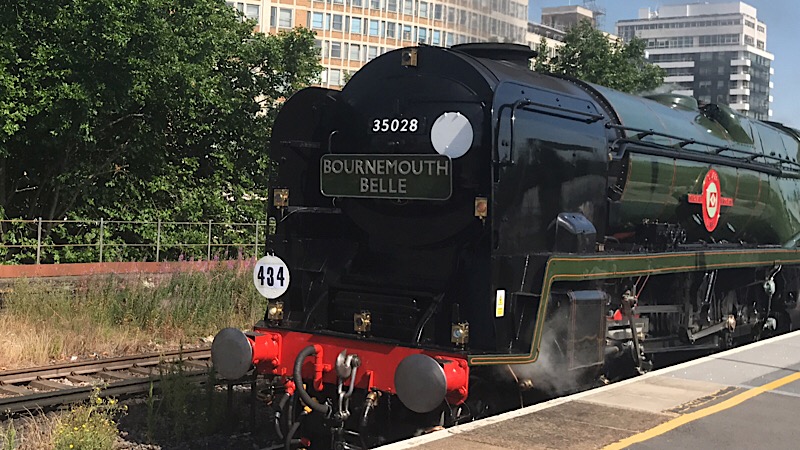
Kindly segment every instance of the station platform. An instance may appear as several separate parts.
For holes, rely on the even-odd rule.
[[[623,449],[714,448],[739,449],[765,448],[774,449],[800,449],[800,330],[787,334],[652,372],[638,377],[503,414],[381,447],[382,450],[418,449],[433,450],[562,449]]]

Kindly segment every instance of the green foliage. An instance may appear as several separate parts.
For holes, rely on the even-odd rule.
[[[267,223],[253,223],[163,222],[105,221],[61,221],[43,222],[42,228],[49,228],[50,232],[42,235],[41,248],[37,243],[38,230],[36,221],[9,220],[0,222],[5,231],[0,238],[0,258],[11,264],[35,263],[38,247],[41,263],[110,262],[155,261],[216,260],[244,259],[257,256],[256,243],[264,243],[267,237]],[[209,256],[209,236],[211,247]]]
[[[150,337],[166,336],[179,329],[185,336],[204,337],[229,325],[246,326],[254,322],[264,311],[263,298],[253,289],[251,271],[227,267],[227,263],[221,263],[218,268],[209,272],[176,274],[155,282],[147,280],[106,277],[90,279],[75,287],[66,286],[59,289],[49,283],[38,283],[22,280],[12,284],[12,291],[6,295],[4,315],[35,324],[46,324],[59,329],[66,335],[90,328],[94,330],[135,329],[150,333]]]
[[[17,431],[13,419],[8,421],[8,424],[4,427],[0,427],[0,450],[12,450],[16,449],[18,444],[17,435]]]
[[[320,69],[313,33],[303,28],[271,35],[253,33],[253,22],[247,22],[221,0],[55,0],[47,2],[7,1],[0,25],[0,123],[0,211],[7,217],[57,219],[105,218],[123,220],[252,222],[264,218],[266,177],[268,173],[267,142],[278,106],[287,96],[316,80]]]
[[[146,425],[146,435],[151,442],[167,440],[171,442],[182,443],[199,437],[208,436],[220,431],[224,427],[231,425],[231,418],[225,404],[225,393],[215,391],[216,381],[212,372],[202,387],[188,377],[189,374],[183,363],[178,361],[160,372],[158,380],[159,384],[157,393],[152,383],[146,401],[147,410]]]
[[[534,70],[562,74],[622,91],[632,93],[651,90],[661,85],[665,74],[665,70],[645,60],[645,41],[635,38],[627,44],[617,40],[612,42],[602,31],[596,29],[586,20],[568,31],[564,41],[564,46],[557,49],[555,57],[549,59],[546,44],[543,39],[538,46],[540,57],[535,61]]]
[[[116,418],[128,408],[119,404],[116,399],[101,397],[101,388],[95,388],[89,400],[85,403],[75,407],[61,421],[55,430],[54,439],[54,446],[56,450],[111,450],[119,433]]]

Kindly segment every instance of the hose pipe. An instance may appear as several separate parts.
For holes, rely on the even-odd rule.
[[[281,417],[284,409],[288,401],[291,397],[288,393],[284,393],[280,400],[277,403],[274,414],[274,425],[277,436],[281,439],[285,438],[280,425]]]
[[[311,398],[303,385],[302,374],[302,366],[304,361],[307,357],[316,355],[316,350],[314,346],[309,346],[305,348],[298,354],[294,364],[293,378],[296,385],[296,388],[301,400],[314,411],[321,413],[327,417],[331,414],[332,410],[331,406],[326,404],[324,405]]]

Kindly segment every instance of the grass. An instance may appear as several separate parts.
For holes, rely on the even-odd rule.
[[[265,300],[253,289],[251,272],[222,267],[210,272],[176,274],[154,279],[149,276],[133,277],[105,276],[58,283],[19,279],[0,297],[0,369],[38,365],[95,355],[110,356],[178,347],[212,335],[225,326],[249,327],[264,314]],[[95,395],[91,401],[60,414],[37,414],[12,422],[0,423],[0,450],[57,449],[111,449],[119,433],[116,418],[118,405]],[[181,365],[161,374],[159,392],[151,394],[147,401],[145,440],[178,442],[219,431],[230,418],[226,416],[225,396],[215,390],[213,379],[201,388],[186,378]]]
[[[0,422],[0,449],[5,450],[48,450],[53,448],[53,436],[60,419],[59,415],[51,414],[49,415],[41,414],[8,421],[4,424]]]
[[[252,285],[252,278],[249,271],[221,267],[210,272],[174,274],[153,281],[151,277],[128,277],[110,276],[89,278],[67,284],[26,280],[16,281],[0,302],[0,369],[46,364],[53,361],[64,361],[76,356],[80,358],[93,356],[117,355],[174,348],[184,343],[189,344],[216,333],[220,329],[228,326],[249,327],[263,315],[265,304]]]
[[[48,414],[32,412],[27,417],[0,423],[0,450],[112,450],[119,434],[117,419],[126,413],[127,406],[121,405],[115,398],[101,398],[101,388],[97,387],[89,400],[74,406],[69,411],[48,413]]]
[[[14,450],[17,448],[18,444],[17,430],[13,420],[10,420],[6,427],[0,427],[0,450]]]
[[[53,434],[53,446],[55,450],[111,450],[119,433],[116,418],[121,415],[126,408],[122,406],[114,398],[104,398],[100,396],[101,390],[96,388],[91,397],[86,403],[76,406],[60,418]]]
[[[146,420],[146,434],[148,441],[185,442],[197,438],[211,435],[220,431],[231,422],[230,411],[226,410],[224,393],[216,391],[215,379],[212,371],[203,386],[187,378],[185,368],[180,361],[169,366],[160,373],[158,393],[154,392],[152,383],[145,404],[147,409]]]
[[[131,407],[111,397],[103,397],[102,387],[96,385],[90,398],[63,411],[31,411],[27,415],[0,423],[0,450],[111,450],[127,443],[150,443],[156,448],[216,448],[215,442],[232,442],[243,430],[243,418],[249,418],[241,404],[243,392],[235,396],[239,401],[234,409],[227,406],[228,393],[216,385],[216,380],[212,372],[201,382],[187,371],[182,362],[162,363],[157,385],[153,383],[144,401],[131,400]],[[249,448],[254,441],[245,437],[245,444],[224,448]],[[254,437],[255,432],[251,429],[246,434]]]

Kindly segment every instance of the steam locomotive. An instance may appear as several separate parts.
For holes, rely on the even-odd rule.
[[[670,94],[641,98],[577,80],[529,71],[530,48],[511,44],[462,44],[451,48],[413,47],[389,52],[368,63],[339,91],[313,87],[298,92],[285,103],[274,125],[270,156],[278,169],[271,186],[268,255],[255,267],[254,282],[269,300],[265,317],[248,334],[229,327],[219,332],[212,346],[213,363],[220,375],[233,380],[254,372],[267,377],[277,431],[288,447],[363,448],[510,409],[545,396],[570,392],[630,373],[647,371],[666,356],[684,352],[714,351],[791,329],[800,284],[800,162],[800,131],[779,124],[749,119],[719,104],[699,105],[693,98]]]

